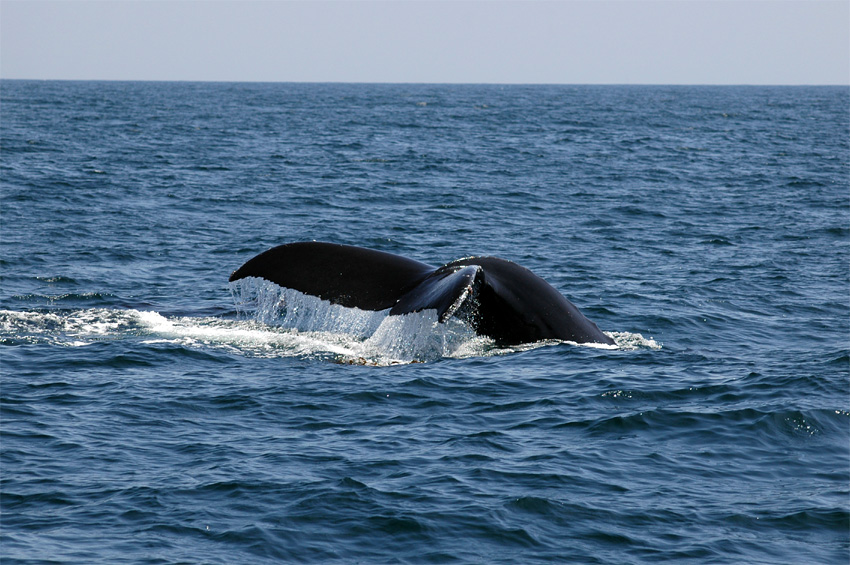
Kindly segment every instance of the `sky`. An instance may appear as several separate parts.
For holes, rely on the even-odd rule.
[[[99,1],[65,0],[1,0],[0,5],[0,78],[22,79],[349,82],[609,84],[850,84],[850,0],[577,0],[453,1],[443,0],[325,1],[121,0]]]

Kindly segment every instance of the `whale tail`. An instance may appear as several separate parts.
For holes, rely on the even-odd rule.
[[[461,316],[480,333],[492,337],[500,346],[555,339],[580,343],[599,343],[613,345],[613,341],[556,290],[529,270],[509,261],[493,257],[472,257],[455,261],[438,268],[393,254],[352,246],[318,242],[299,242],[274,247],[249,260],[230,276],[230,282],[249,277],[257,277],[343,306],[376,311],[389,309],[389,315],[400,315],[428,309],[436,310],[441,323],[453,316]]]

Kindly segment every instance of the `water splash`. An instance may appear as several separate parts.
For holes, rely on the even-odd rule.
[[[487,354],[495,350],[492,340],[478,335],[466,324],[454,317],[443,323],[439,322],[436,311],[431,310],[391,317],[388,309],[376,312],[340,306],[321,299],[256,278],[246,278],[232,283],[231,288],[239,315],[272,327],[284,328],[296,334],[333,336],[344,341],[352,357],[341,359],[345,362],[387,364],[431,361],[446,357],[464,357]]]

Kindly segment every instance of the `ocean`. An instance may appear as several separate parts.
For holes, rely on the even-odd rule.
[[[850,560],[850,93],[847,87],[583,86],[4,81],[0,82],[0,267],[0,557],[4,563],[835,563]],[[496,255],[530,268],[575,304],[618,344],[607,349],[552,341],[506,347],[420,313],[358,325],[363,312],[313,300],[311,315],[297,322],[256,308],[256,295],[292,291],[227,282],[230,274],[248,259],[275,245],[313,239],[394,253],[435,266],[469,255]]]

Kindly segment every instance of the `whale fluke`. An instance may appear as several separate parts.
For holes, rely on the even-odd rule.
[[[435,309],[441,323],[456,315],[471,324],[478,333],[489,336],[502,346],[552,339],[582,343],[615,344],[612,340],[554,288],[529,270],[512,262],[494,257],[471,257],[454,261],[438,268],[393,254],[353,246],[319,242],[297,242],[274,247],[249,260],[230,276],[230,282],[249,277],[257,277],[342,306],[377,311],[389,309],[390,316]]]

